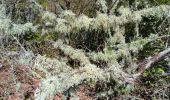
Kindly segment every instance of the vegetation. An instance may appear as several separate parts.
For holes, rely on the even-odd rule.
[[[112,99],[170,99],[170,54],[170,0],[114,0],[5,0],[1,0],[0,5],[0,90],[0,99],[5,100],[15,99],[56,100],[91,100],[95,99],[99,100]]]

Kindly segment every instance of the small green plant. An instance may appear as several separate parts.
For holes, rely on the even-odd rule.
[[[157,84],[162,84],[163,81],[160,80],[162,80],[162,76],[165,72],[163,68],[156,67],[155,69],[154,67],[150,69],[149,70],[144,72],[143,74],[143,78],[142,79],[145,83],[147,85],[153,87],[157,87],[157,89],[159,85]]]
[[[54,40],[54,41],[58,39],[58,35],[56,34],[50,33],[43,35],[42,35],[39,33],[36,33],[32,34],[25,34],[23,39],[27,41],[39,41],[40,42],[50,40]]]

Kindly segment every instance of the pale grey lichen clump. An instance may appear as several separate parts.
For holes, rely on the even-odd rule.
[[[35,32],[37,28],[36,26],[33,26],[33,24],[28,22],[29,23],[21,24],[16,24],[11,21],[9,17],[8,19],[8,15],[7,17],[6,12],[4,5],[0,5],[1,9],[0,7],[0,35],[6,36],[7,35],[13,34],[14,35],[18,35],[23,34],[27,32]]]
[[[112,51],[114,50],[109,50],[107,49],[103,51],[105,52],[104,53],[102,52],[96,52],[98,53],[92,52],[88,54],[88,55],[91,60],[92,58],[92,60],[97,62],[98,61],[105,61],[105,62],[114,64],[117,58],[117,56],[116,52]]]
[[[129,8],[125,8],[121,7],[118,11],[120,12],[120,16],[111,15],[107,15],[106,13],[108,9],[105,0],[98,0],[97,5],[99,6],[99,10],[103,11],[104,13],[98,12],[96,18],[90,18],[83,14],[77,17],[72,11],[68,10],[63,11],[60,15],[56,16],[53,12],[44,11],[40,14],[42,15],[41,19],[40,28],[39,25],[34,26],[32,23],[28,22],[24,24],[16,24],[12,22],[10,18],[6,15],[4,6],[0,4],[0,35],[20,35],[29,32],[38,32],[38,27],[42,34],[50,32],[65,36],[66,34],[67,36],[71,34],[82,35],[81,30],[89,32],[95,31],[100,32],[109,33],[109,39],[105,42],[105,46],[103,50],[98,52],[88,52],[88,53],[81,49],[76,49],[63,42],[62,40],[57,40],[56,42],[52,42],[55,49],[59,50],[67,57],[68,57],[66,61],[61,59],[55,58],[49,58],[45,56],[39,55],[36,56],[32,53],[24,53],[28,55],[21,54],[18,59],[20,64],[29,65],[31,62],[31,67],[36,75],[40,76],[41,80],[40,86],[35,92],[35,96],[36,100],[40,100],[51,99],[58,93],[62,93],[73,87],[86,82],[86,84],[93,85],[98,81],[108,82],[112,79],[120,84],[129,83],[133,84],[134,78],[132,74],[137,67],[137,63],[134,58],[131,54],[138,55],[139,51],[143,49],[146,44],[153,41],[159,37],[155,35],[151,35],[145,38],[139,37],[135,40],[131,40],[130,42],[126,43],[125,38],[125,29],[124,25],[128,23],[138,23],[142,21],[142,17],[147,17],[152,16],[160,18],[164,16],[169,16],[170,12],[170,7],[165,5],[142,10],[138,11],[130,12]],[[73,69],[71,65],[68,64],[68,58],[74,61],[79,61],[78,68]],[[103,69],[93,63],[94,62],[98,62],[103,61],[107,63],[106,67]],[[44,76],[41,76],[37,71],[43,72]],[[111,31],[116,33],[113,35],[110,34]],[[125,69],[124,67],[128,67],[130,69]]]
[[[6,13],[5,6],[1,4],[0,7],[1,8],[0,11],[0,18],[6,18]]]
[[[11,20],[7,19],[1,19],[0,22],[1,23],[0,26],[1,34],[4,34],[9,32],[9,28],[13,25],[9,24],[11,23]]]
[[[47,11],[45,11],[42,15],[41,19],[43,23],[43,25],[44,23],[46,27],[50,26],[54,26],[56,22],[57,17],[56,16],[55,14]]]
[[[131,15],[132,13],[130,9],[131,8],[126,8],[122,6],[118,9],[118,12],[123,16]]]
[[[0,5],[1,9],[0,7],[0,29],[1,33],[0,34],[8,33],[9,29],[11,26],[10,22],[11,24],[11,20],[7,18],[6,13],[6,11],[4,5]]]
[[[76,27],[77,25],[78,30],[89,30],[91,26],[90,24],[92,23],[93,19],[90,19],[88,16],[84,15],[80,15],[75,22]]]
[[[44,79],[42,81],[39,89],[36,89],[39,91],[35,93],[36,100],[39,100],[52,99],[55,94],[57,93],[61,93],[68,90],[70,88],[78,85],[85,81],[86,81],[86,83],[90,82],[94,82],[93,84],[97,82],[99,80],[107,81],[108,82],[111,77],[110,78],[110,74],[114,76],[111,76],[121,84],[124,81],[122,80],[130,81],[132,80],[129,75],[124,73],[120,68],[120,66],[119,64],[115,64],[115,66],[111,66],[105,71],[98,68],[94,65],[90,64],[88,66],[88,64],[84,67],[80,68],[76,70],[71,70],[67,72],[61,72],[60,74],[52,76],[48,76]],[[115,73],[109,73],[106,71],[113,72]],[[121,79],[122,81],[122,82],[120,81]],[[130,78],[127,78],[128,77]]]
[[[126,75],[122,70],[123,66],[124,68],[125,63],[128,63],[128,65],[126,65],[127,69],[125,70],[129,73],[134,73],[134,72],[138,66],[136,60],[131,54],[138,55],[139,51],[141,51],[147,43],[149,43],[153,41],[154,41],[159,38],[157,35],[153,35],[151,34],[148,38],[144,38],[138,39],[129,43],[125,43],[116,45],[110,47],[106,47],[103,51],[105,52],[96,52],[88,53],[89,58],[94,61],[96,62],[101,61],[107,62],[108,66],[112,66],[114,65],[114,68],[116,68],[117,69],[113,69],[115,70],[113,71],[112,70],[114,76],[119,76],[120,73],[122,73],[126,76],[123,77],[127,77],[130,75]],[[116,73],[114,71],[115,71],[118,70],[119,70],[118,75],[116,75]],[[119,59],[121,59],[119,58],[123,59],[120,61]],[[116,67],[115,67],[116,64],[118,66]],[[111,68],[113,70],[112,67],[108,67]],[[117,79],[116,77],[113,78]],[[116,49],[116,50],[114,49],[115,47]],[[118,61],[118,60],[119,60],[119,64]]]
[[[55,21],[57,17],[56,16],[54,13],[48,11],[44,11],[46,12],[43,12],[42,19],[44,21],[51,21],[51,22]]]
[[[74,86],[76,86],[84,82],[85,81],[91,85],[95,83],[99,80],[108,81],[107,79],[109,79],[109,75],[104,73],[106,72],[103,70],[102,70],[95,65],[91,64],[88,58],[83,51],[75,49],[62,43],[62,41],[59,41],[54,43],[54,47],[59,49],[63,51],[65,55],[67,55],[71,58],[75,60],[79,60],[80,62],[80,68],[76,69],[72,69],[72,68],[64,64],[67,64],[63,62],[59,62],[59,61],[55,59],[51,59],[44,56],[40,56],[40,55],[36,57],[35,64],[33,68],[40,70],[47,74],[46,76],[42,81],[40,85],[39,91],[37,94],[37,91],[35,97],[36,95],[37,100],[51,99],[56,93],[61,93],[68,90],[70,88]],[[49,73],[53,73],[53,74],[48,74]],[[55,72],[55,75],[54,73]]]
[[[57,21],[57,25],[55,27],[55,31],[60,33],[64,33],[65,34],[70,32],[71,28],[67,21],[64,19],[58,18]]]
[[[94,21],[94,23],[92,23],[92,28],[93,30],[97,30],[100,29],[106,31],[107,33],[110,28],[109,18],[106,14],[102,14],[100,13],[98,14],[97,15],[97,16]]]
[[[50,73],[50,69],[53,73],[55,70],[55,74],[50,74],[46,75],[46,76],[42,81],[40,85],[39,92],[36,92],[35,96],[37,100],[39,100],[52,99],[55,94],[57,93],[61,93],[67,90],[72,87],[80,84],[85,80],[90,82],[92,79],[94,83],[95,82],[99,79],[101,80],[105,80],[105,78],[103,76],[103,71],[98,68],[94,65],[90,64],[87,64],[83,67],[78,70],[74,70],[71,68],[65,66],[68,66],[63,63],[56,61],[58,60],[47,58],[44,56],[38,56],[35,61],[36,61],[35,64],[34,68],[35,68],[42,71],[46,73]]]
[[[59,18],[61,18],[67,20],[69,22],[74,22],[76,18],[76,14],[74,13],[70,10],[66,10],[62,12],[59,16]]]
[[[63,83],[59,82],[61,81],[60,76],[61,73],[66,73],[73,69],[72,68],[66,65],[66,63],[62,61],[60,61],[56,59],[54,59],[48,58],[44,56],[39,55],[35,58],[34,63],[33,69],[35,70],[38,70],[43,72],[45,76],[40,85],[40,89],[38,93],[37,91],[35,94],[36,99],[39,100],[44,100],[48,98],[52,98],[56,93],[56,92],[60,92],[61,89],[59,89],[64,87],[60,86]],[[68,76],[67,76],[68,78],[70,77]],[[64,76],[66,77],[65,74]]]
[[[61,40],[58,41],[53,44],[55,48],[61,49],[64,53],[64,54],[69,56],[70,57],[75,60],[79,60],[80,61],[80,65],[83,66],[87,65],[85,64],[90,64],[89,58],[85,56],[85,52],[84,54],[83,50],[81,50],[75,49],[70,46],[63,44]]]
[[[94,53],[89,54],[89,58],[97,61],[102,60],[104,60],[108,62],[108,66],[107,68],[103,70],[104,69],[97,68],[97,66],[92,64],[91,63],[88,58],[83,51],[75,49],[70,46],[65,45],[62,41],[58,41],[54,43],[54,47],[59,49],[63,51],[65,55],[67,55],[73,59],[75,60],[79,60],[80,62],[80,68],[74,70],[74,69],[66,67],[71,70],[67,70],[63,71],[59,70],[59,73],[54,75],[51,74],[47,75],[45,79],[43,79],[41,84],[40,91],[37,95],[36,93],[37,99],[44,99],[51,98],[57,93],[61,93],[65,91],[74,86],[76,86],[83,83],[85,81],[90,82],[94,82],[93,84],[99,80],[101,81],[101,80],[109,82],[110,81],[108,79],[112,78],[118,82],[119,84],[123,84],[123,82],[129,82],[133,83],[134,79],[132,75],[130,74],[125,73],[122,69],[122,64],[118,63],[117,60],[120,56],[124,55],[128,57],[129,53],[129,49],[124,50],[122,47],[125,47],[126,49],[126,46],[118,47],[121,49],[117,51],[106,49],[105,50],[105,54],[101,53],[97,53],[97,55]],[[53,60],[45,57],[39,56],[38,59],[50,59],[48,60],[38,60],[38,63],[40,64],[36,64],[37,68],[41,70],[42,69],[38,67],[41,67],[46,70],[45,73],[49,72],[47,70],[51,68],[52,61],[54,61],[58,62],[57,60]],[[65,67],[66,65],[62,67],[58,67],[61,65],[59,63],[55,63],[54,67],[57,69],[59,69]],[[49,65],[49,68],[44,67],[42,66],[46,66]],[[135,66],[135,62],[134,64],[130,64]],[[132,58],[128,58],[129,60]],[[130,73],[131,69],[129,72]]]
[[[103,51],[105,52],[96,52],[98,53],[93,52],[88,54],[91,59],[95,61],[100,61],[98,60],[104,61],[110,63],[115,63],[113,62],[117,61],[118,58],[123,56],[124,57],[128,57],[130,55],[130,51],[131,52],[135,54],[138,54],[140,50],[144,49],[143,48],[146,44],[155,40],[159,38],[158,37],[157,35],[150,35],[150,37],[146,38],[142,38],[135,41],[129,42],[131,43],[120,44],[112,46],[112,45],[108,47],[106,47]],[[114,50],[115,47],[118,50]]]
[[[137,41],[132,41],[129,46],[129,50],[133,52],[134,53],[139,53],[139,50],[142,50],[143,48],[146,44],[155,40],[159,38],[157,37],[159,36],[152,34],[147,38],[141,39],[135,40]]]
[[[146,17],[153,16],[159,18],[161,18],[166,15],[167,17],[168,15],[166,14],[169,14],[170,8],[169,6],[162,5],[162,6],[155,7],[132,12],[132,11],[129,10],[129,8],[120,8],[120,13],[122,13],[122,15],[120,16],[110,15],[99,13],[97,14],[96,18],[90,18],[85,15],[81,15],[77,17],[76,16],[72,11],[67,10],[63,12],[59,15],[59,18],[56,18],[55,29],[56,32],[68,34],[71,32],[75,34],[80,32],[83,28],[86,31],[96,30],[98,31],[103,30],[109,32],[111,28],[113,30],[111,31],[116,31],[118,26],[121,26],[127,23],[134,22],[138,22],[138,23],[142,21],[142,17]],[[54,15],[52,15],[52,19],[54,20],[55,19]]]
[[[99,8],[99,10],[105,12],[103,13],[107,13],[108,7],[107,6],[107,2],[104,0],[97,0],[97,2],[96,3]]]
[[[68,67],[65,62],[57,60],[58,59],[51,59],[44,56],[39,55],[35,58],[34,63],[34,64],[33,68],[40,70],[44,72],[46,76],[59,74],[61,72],[66,72],[72,69],[70,68],[72,67]]]
[[[68,33],[72,32],[77,33],[83,28],[86,30],[103,30],[107,31],[111,28],[118,25],[122,25],[129,22],[134,22],[139,21],[139,23],[142,19],[141,15],[142,16],[144,17],[153,16],[160,18],[163,16],[161,15],[165,15],[169,14],[169,10],[170,10],[169,6],[166,6],[162,5],[164,6],[155,7],[147,9],[140,10],[133,13],[131,11],[123,9],[119,11],[124,15],[117,17],[113,15],[108,16],[107,14],[98,14],[96,18],[90,18],[84,15],[82,16],[76,17],[74,13],[70,11],[66,11],[62,12],[59,16],[61,18],[56,18],[55,14],[51,13],[47,11],[46,12],[42,12],[42,21],[44,21],[45,25],[48,26],[53,26],[57,27],[55,29],[56,32],[64,33]],[[2,7],[1,10],[1,30],[3,30],[6,32],[16,34],[21,34],[28,31],[36,31],[36,28],[38,28],[34,26],[30,23],[22,24],[20,25],[12,23],[10,19],[8,19],[4,12],[5,12],[4,7]],[[126,11],[126,13],[124,12],[122,11]],[[17,28],[20,27],[22,28]],[[100,0],[102,1],[104,0]]]
[[[69,10],[65,10],[67,11],[63,11],[59,16],[60,17],[56,19],[57,21],[55,28],[55,31],[59,33],[69,34],[69,33],[74,31],[75,25],[74,24],[76,20],[75,14],[71,11]]]
[[[37,28],[37,26],[33,26],[33,24],[28,22],[29,23],[21,24],[13,24],[12,28],[10,33],[15,34],[19,34],[17,35],[23,34],[27,32],[36,32]]]
[[[116,42],[110,45],[108,45],[104,48],[103,52],[96,52],[98,53],[92,52],[87,55],[83,50],[75,49],[59,40],[53,44],[54,48],[61,50],[64,54],[68,56],[73,60],[77,60],[81,63],[78,69],[74,69],[67,65],[66,62],[55,59],[47,58],[48,57],[38,55],[35,60],[33,68],[41,71],[45,73],[45,77],[42,80],[40,84],[40,88],[38,88],[39,92],[36,92],[35,95],[36,99],[39,100],[51,99],[58,93],[62,93],[75,86],[81,84],[86,81],[88,85],[88,83],[92,82],[90,85],[102,80],[103,81],[108,82],[111,77],[117,82],[121,84],[128,82],[133,83],[134,77],[130,74],[124,72],[123,69],[125,60],[132,63],[129,64],[130,70],[125,70],[131,74],[136,67],[136,62],[133,63],[133,58],[130,54],[130,52],[137,54],[141,50],[143,49],[143,46],[152,41],[157,37],[152,35],[152,36],[142,39],[142,38],[135,41],[131,41],[130,43],[121,42],[115,46]],[[141,21],[142,15],[137,12],[135,12],[139,15],[128,13],[124,14],[123,17],[109,16],[99,13],[96,18],[88,18],[87,16],[83,15],[76,17],[75,14],[70,11],[64,11],[57,19],[55,15],[51,17],[53,18],[48,18],[48,13],[42,18],[45,23],[49,22],[53,24],[46,24],[47,25],[55,25],[55,31],[61,33],[68,33],[72,32],[75,33],[79,33],[80,30],[84,29],[85,31],[94,30],[105,30],[107,33],[110,28],[118,25],[122,25],[129,22]],[[90,62],[90,59],[94,61],[106,61],[108,64],[107,68],[103,69],[99,68],[95,65]],[[122,37],[124,33],[115,35],[113,36],[117,37]],[[119,57],[123,57],[122,61],[118,62]],[[139,12],[145,13],[150,13],[143,10]],[[137,19],[133,19],[130,17],[125,17],[129,15]],[[168,7],[165,11],[169,9]],[[126,11],[125,9],[121,11]],[[150,16],[148,15],[146,14],[146,16]],[[52,22],[56,21],[56,23]],[[120,30],[116,29],[118,31]]]
[[[34,53],[30,51],[26,51],[28,52],[22,52],[19,54],[18,61],[20,64],[29,66],[33,65],[33,61]]]

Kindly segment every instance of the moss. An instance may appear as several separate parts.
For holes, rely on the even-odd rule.
[[[50,33],[43,35],[42,35],[39,33],[36,33],[32,34],[25,34],[23,38],[25,40],[30,42],[33,41],[41,42],[50,40],[54,40],[54,41],[58,39],[58,34]]]
[[[49,5],[48,0],[36,0],[42,7],[47,9],[48,7],[49,9]]]

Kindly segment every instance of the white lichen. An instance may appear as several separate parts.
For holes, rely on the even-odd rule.
[[[59,17],[68,21],[69,22],[74,22],[76,18],[76,14],[74,13],[70,10],[66,10],[62,12],[59,16]]]
[[[153,34],[152,34],[147,38],[141,39],[135,40],[137,41],[133,41],[128,45],[130,46],[128,46],[130,51],[134,53],[138,53],[139,51],[143,49],[144,46],[148,43],[157,39],[158,39],[158,36]]]
[[[55,27],[55,31],[60,33],[63,34],[69,34],[71,31],[71,27],[69,23],[67,23],[69,22],[64,19],[62,19],[58,18],[57,21],[57,25]]]
[[[92,21],[93,21],[93,19],[88,17],[84,15],[80,15],[82,16],[79,16],[75,22],[76,27],[80,30],[87,30],[88,31],[90,29]]]
[[[107,2],[104,0],[97,0],[96,3],[97,7],[98,5],[99,10],[105,13],[107,13],[108,7],[107,6]]]
[[[19,34],[17,35],[23,34],[27,32],[36,32],[37,30],[37,26],[33,26],[33,24],[31,23],[26,23],[24,24],[13,24],[13,26],[10,33],[15,34]]]
[[[107,32],[108,32],[108,31],[110,28],[109,17],[105,14],[98,13],[97,17],[95,18],[92,24],[93,31],[94,30],[103,30]]]
[[[84,81],[85,81],[85,80],[90,82],[92,79],[95,84],[97,80],[105,80],[105,77],[103,77],[103,72],[105,72],[101,70],[94,65],[86,65],[85,67],[81,68],[78,70],[74,70],[63,73],[62,72],[58,75],[53,76],[49,76],[45,79],[43,79],[41,84],[40,91],[40,93],[39,91],[37,95],[36,93],[36,100],[41,100],[52,99],[55,94],[58,93],[62,93],[70,88],[80,84]]]
[[[61,49],[64,53],[66,55],[67,55],[74,60],[79,60],[81,65],[81,66],[85,66],[85,65],[90,63],[89,59],[88,58],[85,54],[86,53],[82,51],[84,50],[75,49],[70,46],[63,44],[62,41],[58,40],[60,41],[58,41],[53,44],[55,48]]]
[[[65,62],[57,60],[58,59],[54,59],[48,58],[45,56],[38,55],[35,59],[34,61],[34,65],[33,68],[43,71],[45,74],[46,72],[46,76],[48,76],[52,74],[52,75],[56,75],[62,72],[66,72],[72,69],[70,68],[72,67],[68,67]]]
[[[51,12],[47,11],[46,11],[42,13],[42,18],[41,19],[46,22],[54,22],[57,18],[55,14]]]

